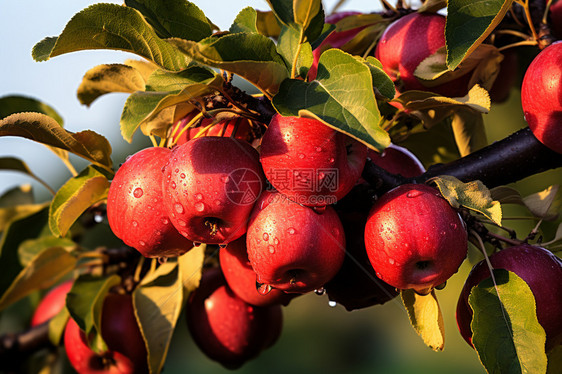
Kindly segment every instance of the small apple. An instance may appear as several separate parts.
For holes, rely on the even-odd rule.
[[[101,334],[108,347],[106,352],[98,354],[89,348],[85,334],[71,317],[67,323],[64,335],[64,346],[71,365],[79,374],[102,373],[148,373],[147,351],[134,312],[131,295],[121,294],[108,294],[104,300],[101,321]]]
[[[234,137],[237,139],[245,141],[251,141],[252,135],[252,128],[249,122],[246,118],[239,117],[221,121],[216,124],[211,126],[202,136],[217,136],[232,137],[236,129]],[[177,146],[183,144],[192,139],[196,136],[208,126],[212,124],[213,120],[212,118],[203,118],[197,127],[192,127],[181,133],[176,142]],[[190,113],[187,118],[193,117],[195,116]],[[190,121],[188,120],[185,124],[186,124]],[[182,130],[181,127],[178,132]]]
[[[275,113],[262,139],[260,160],[265,174],[270,183],[279,191],[298,203],[309,206],[320,206],[332,204],[349,192],[361,175],[367,157],[367,147],[359,142],[346,135],[327,126],[315,119],[295,117],[285,117]]]
[[[165,167],[162,183],[164,208],[172,223],[181,234],[191,241],[212,244],[226,244],[242,236],[246,231],[248,217],[265,184],[258,153],[255,149],[246,142],[228,137],[201,137],[174,148]]]
[[[68,280],[61,283],[49,291],[41,300],[34,312],[31,321],[31,327],[37,326],[49,320],[55,316],[65,307],[66,301],[66,296],[72,287],[73,280]]]
[[[429,91],[450,97],[461,97],[467,94],[469,87],[470,74],[465,74],[449,82],[430,88],[423,85],[414,74],[417,67],[422,61],[436,52],[440,48],[445,46],[445,28],[446,18],[439,14],[419,13],[415,12],[402,17],[392,23],[387,27],[376,46],[375,56],[382,64],[384,70],[395,83],[398,92],[403,92],[409,90],[416,90]]]
[[[323,212],[319,212],[309,207],[298,204],[277,192],[265,192],[258,201],[250,218],[247,235],[247,252],[252,267],[258,276],[258,283],[287,292],[303,293],[322,288],[341,268],[345,255],[345,238],[342,225],[335,211],[331,206],[327,206]]]
[[[456,272],[467,254],[467,232],[459,215],[441,195],[436,189],[426,185],[404,184],[386,193],[372,206],[365,228],[365,243],[369,259],[378,277],[394,287],[401,289],[413,289],[420,293],[425,293],[444,283]]]
[[[375,164],[393,174],[399,174],[407,178],[419,176],[425,172],[425,168],[419,159],[411,152],[406,148],[393,144],[391,144],[380,153],[370,149],[367,157]]]
[[[158,147],[150,147],[142,150],[129,157],[118,170],[113,179],[108,193],[107,204],[107,215],[109,224],[114,234],[126,244],[136,249],[145,257],[173,257],[181,255],[193,247],[191,243],[187,240],[175,229],[163,207],[162,188],[162,168],[166,163],[171,153],[169,149]]]
[[[545,48],[535,57],[527,69],[524,76],[521,89],[521,102],[525,118],[532,132],[539,141],[557,153],[562,153],[562,41],[558,41]]]
[[[256,357],[263,350],[275,343],[281,333],[282,321],[281,305],[261,307],[251,305],[236,296],[228,286],[219,268],[213,268],[204,272],[198,289],[191,294],[186,308],[186,315],[187,325],[193,339],[197,345],[206,356],[229,369],[236,369],[240,367],[246,362]]]
[[[240,298],[249,304],[256,306],[268,306],[277,304],[288,305],[290,301],[297,294],[287,294],[280,290],[274,289],[266,294],[258,292],[256,286],[257,276],[252,267],[248,259],[246,244],[246,235],[228,244],[227,248],[222,248],[219,253],[220,266],[227,282],[232,291]]]
[[[502,269],[513,272],[528,284],[535,298],[537,318],[546,333],[546,350],[550,349],[562,342],[562,261],[546,249],[528,244],[522,244],[501,250],[488,257],[493,269]],[[468,276],[459,298],[456,311],[457,324],[461,334],[468,344],[472,346],[472,333],[470,325],[472,320],[473,312],[468,300],[472,288],[491,276],[486,262],[482,261],[475,265]]]

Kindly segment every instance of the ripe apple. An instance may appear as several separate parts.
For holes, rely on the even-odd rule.
[[[182,236],[178,232],[171,223],[169,218],[163,207],[162,190],[162,168],[166,163],[171,153],[169,149],[158,147],[150,147],[142,150],[129,157],[118,170],[113,179],[108,193],[107,204],[107,215],[109,224],[114,234],[126,244],[136,249],[145,257],[172,257],[181,255],[193,247],[191,243]]]
[[[383,304],[397,296],[397,290],[377,277],[369,261],[365,247],[364,238],[364,229],[367,219],[367,212],[349,211],[337,211],[343,226],[346,240],[346,256],[342,266],[338,272],[324,287],[330,300],[345,307],[347,311]]]
[[[249,360],[254,358],[263,350],[275,343],[281,333],[282,319],[281,305],[261,307],[251,305],[236,296],[228,286],[219,268],[213,268],[204,272],[198,289],[191,294],[186,308],[187,325],[193,339],[197,345],[206,356],[229,369],[237,369]]]
[[[547,250],[543,248],[526,244],[515,246],[507,248],[493,254],[489,258],[493,268],[507,270],[516,274],[528,284],[535,298],[537,318],[546,333],[546,346],[547,350],[562,342],[562,288],[562,261]],[[466,281],[459,298],[456,311],[457,324],[461,334],[468,344],[472,346],[472,333],[470,325],[472,320],[473,311],[469,304],[468,300],[471,289],[490,276],[489,268],[484,260],[473,267]]]
[[[49,291],[41,300],[34,312],[31,321],[31,327],[34,327],[43,323],[49,320],[55,316],[65,307],[66,301],[66,296],[72,287],[73,280],[68,280],[61,283]]]
[[[201,137],[174,148],[164,169],[162,185],[164,208],[173,224],[180,233],[191,241],[212,244],[226,244],[242,236],[246,231],[248,217],[265,184],[263,174],[259,160],[258,152],[247,143],[228,137]]]
[[[320,121],[313,119],[294,117],[286,117],[276,114],[272,119],[262,139],[260,160],[265,174],[270,183],[280,192],[300,204],[311,206],[322,206],[332,204],[347,194],[361,175],[367,157],[367,147],[348,136],[325,125]]]
[[[148,367],[146,347],[135,317],[131,295],[119,294],[108,294],[105,299],[103,305],[101,323],[101,334],[108,347],[107,351],[101,354],[97,354],[89,348],[85,334],[71,317],[67,323],[64,335],[64,345],[69,360],[73,368],[80,374],[99,373],[148,373]]]
[[[218,136],[231,137],[236,129],[235,138],[244,141],[250,141],[252,137],[252,128],[249,122],[246,118],[238,117],[240,118],[235,118],[221,121],[209,128],[202,136]],[[203,118],[197,127],[192,127],[181,133],[176,142],[177,146],[183,144],[192,139],[213,122],[213,118]],[[189,113],[185,124],[189,123],[189,118],[193,118],[195,114]],[[181,131],[181,127],[177,132]]]
[[[404,184],[386,193],[372,206],[365,228],[365,243],[370,262],[380,279],[399,289],[413,289],[420,293],[424,293],[445,282],[456,272],[467,254],[467,234],[460,216],[440,194],[436,189],[426,185]]]
[[[227,248],[222,248],[219,253],[220,266],[227,283],[232,291],[240,298],[249,304],[256,306],[268,306],[277,304],[288,305],[290,301],[297,294],[288,294],[280,290],[274,289],[266,294],[258,292],[256,286],[257,276],[252,267],[248,259],[246,244],[246,235],[228,244]]]
[[[466,74],[449,82],[430,88],[425,86],[415,77],[414,73],[417,67],[423,60],[436,52],[440,48],[445,46],[445,30],[446,18],[439,14],[417,13],[411,13],[398,19],[387,27],[376,46],[375,56],[382,64],[384,70],[395,83],[397,91],[417,90],[428,91],[451,97],[458,97],[466,95],[471,74]]]
[[[406,148],[393,144],[391,144],[380,153],[370,149],[367,157],[375,164],[393,174],[399,174],[407,178],[419,176],[425,172],[425,168],[419,159],[411,152]]]
[[[558,153],[562,153],[562,42],[558,41],[545,48],[535,57],[527,69],[524,76],[521,89],[521,101],[525,119],[536,138],[546,146]]]
[[[252,267],[258,276],[258,283],[287,292],[303,293],[322,288],[341,268],[345,255],[345,238],[342,225],[334,209],[329,205],[320,213],[309,207],[297,204],[278,192],[265,192],[258,201],[250,218],[247,235],[247,252]]]
[[[359,27],[339,32],[335,31],[325,38],[318,47],[313,50],[313,63],[308,73],[308,79],[311,81],[315,79],[317,74],[318,62],[321,54],[326,50],[332,48],[341,48],[360,32],[365,26]],[[334,25],[341,20],[347,17],[360,14],[360,12],[350,11],[336,12],[325,18],[325,23]]]

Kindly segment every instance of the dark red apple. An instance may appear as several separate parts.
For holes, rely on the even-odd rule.
[[[295,117],[286,117],[276,114],[271,121],[262,139],[260,160],[266,177],[276,189],[298,203],[309,206],[320,206],[332,204],[347,194],[361,175],[367,157],[367,147],[359,142],[346,135],[327,126],[318,120]]]
[[[537,317],[539,322],[545,330],[547,339],[545,348],[549,349],[562,342],[562,261],[547,250],[543,248],[526,244],[522,244],[504,249],[491,255],[489,259],[494,269],[502,269],[513,272],[528,284],[535,298]],[[487,264],[484,260],[473,267],[461,292],[457,306],[456,313],[457,324],[460,332],[464,339],[472,346],[472,333],[470,325],[472,320],[473,311],[468,302],[469,295],[473,287],[491,276]]]
[[[416,90],[429,91],[450,97],[461,97],[467,94],[469,87],[470,74],[465,74],[449,82],[433,87],[427,87],[415,77],[414,72],[420,63],[439,49],[445,46],[445,28],[446,18],[440,14],[418,13],[412,13],[398,19],[387,27],[376,46],[375,56],[382,64],[384,70],[395,83],[398,92],[403,92],[409,90]]]
[[[206,356],[229,369],[236,369],[240,367],[246,362],[256,357],[263,350],[275,343],[281,333],[282,321],[281,305],[261,307],[251,305],[236,296],[228,286],[219,268],[213,268],[204,272],[198,289],[191,294],[186,308],[187,324],[192,337],[196,344]]]
[[[521,89],[521,101],[525,119],[536,138],[545,145],[556,152],[562,153],[562,41],[554,43],[543,50],[534,58],[525,73]]]
[[[459,215],[441,195],[436,189],[426,185],[406,184],[385,193],[372,207],[365,228],[365,243],[369,259],[377,275],[388,284],[400,289],[413,289],[420,293],[424,293],[445,282],[456,272],[467,254],[467,232]]]
[[[227,120],[221,121],[211,127],[200,136],[218,136],[231,137],[236,129],[234,137],[237,139],[247,141],[251,141],[252,135],[252,129],[249,121],[245,118],[240,117]],[[197,127],[192,127],[181,133],[176,142],[177,146],[183,144],[192,139],[207,127],[212,124],[213,120],[212,118],[203,118]],[[193,117],[195,115],[189,114],[187,118]],[[189,120],[184,123],[189,123]],[[180,129],[177,131],[181,131],[181,127]]]
[[[171,223],[169,218],[163,207],[162,176],[162,168],[166,163],[171,153],[169,149],[158,147],[150,147],[142,150],[129,157],[118,170],[113,179],[109,191],[107,201],[107,215],[109,224],[114,234],[126,244],[137,249],[144,257],[173,257],[181,255],[193,247],[192,243],[181,236]]]
[[[277,304],[288,305],[290,301],[297,294],[288,294],[280,290],[274,289],[266,294],[258,291],[256,286],[257,276],[252,267],[248,259],[246,244],[246,235],[228,244],[227,248],[222,248],[219,253],[220,265],[224,276],[231,290],[240,298],[249,304],[256,306],[268,306]]]
[[[258,152],[246,142],[227,137],[201,137],[190,141],[182,145],[175,147],[164,170],[163,183],[163,200],[165,210],[170,217],[172,223],[180,233],[191,241],[212,244],[225,244],[237,239],[245,233],[250,213],[265,184],[263,174],[259,160]]]
[[[425,169],[420,160],[411,152],[406,148],[393,144],[391,144],[380,153],[373,150],[369,150],[368,157],[373,163],[393,174],[399,174],[405,177],[415,177],[424,173]]]
[[[553,3],[550,8],[550,17],[551,23],[550,23],[552,35],[558,39],[562,38],[562,1],[558,0]],[[544,0],[547,1],[549,0]]]
[[[277,192],[265,192],[258,201],[251,216],[247,234],[247,252],[252,267],[258,276],[258,283],[287,292],[303,293],[322,288],[341,268],[345,254],[345,238],[342,225],[332,206],[327,206],[323,212],[318,212],[311,208],[296,203]]]
[[[34,312],[31,321],[31,327],[39,325],[49,320],[58,314],[65,306],[66,300],[66,296],[72,287],[73,280],[67,280],[53,288],[43,297]]]
[[[101,323],[101,334],[108,347],[107,351],[101,354],[97,354],[89,348],[85,334],[71,317],[67,323],[64,335],[64,345],[69,360],[73,368],[80,374],[101,373],[129,373],[133,374],[140,373],[148,373],[147,350],[134,313],[131,296],[123,294],[108,294],[104,300]]]

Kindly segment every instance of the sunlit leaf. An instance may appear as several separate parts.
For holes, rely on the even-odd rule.
[[[385,73],[379,60],[371,56],[362,61],[369,67],[371,73],[373,86],[377,93],[387,99],[391,99],[394,98],[396,92],[394,83],[392,81],[389,76]]]
[[[442,351],[444,347],[444,323],[442,313],[438,302],[434,290],[429,294],[424,296],[418,294],[412,290],[401,290],[401,297],[408,314],[411,324],[423,340],[426,345],[435,351]]]
[[[293,0],[293,6],[294,22],[301,26],[303,29],[307,29],[313,20],[318,14],[322,10],[322,5],[321,0]]]
[[[278,52],[285,60],[286,65],[291,69],[293,69],[293,63],[298,52],[298,56],[295,67],[296,75],[305,78],[309,69],[313,62],[312,48],[309,42],[302,43],[300,47],[299,46],[300,35],[298,31],[293,28],[287,27],[283,27],[279,36],[277,47]]]
[[[461,156],[465,156],[488,145],[488,142],[483,119],[482,114],[471,110],[465,110],[459,109],[453,113],[451,123],[458,149]]]
[[[47,104],[39,100],[29,97],[14,95],[0,97],[0,119],[4,118],[12,114],[22,112],[31,112],[42,113],[51,117],[57,121],[63,127],[63,120],[56,110]]]
[[[208,68],[200,66],[191,66],[179,72],[172,72],[161,69],[155,70],[150,76],[147,81],[147,91],[166,91],[171,92],[180,91],[190,84],[211,82],[216,77],[220,75]]]
[[[557,217],[558,213],[557,211],[559,207],[553,205],[557,196],[559,189],[559,185],[552,185],[544,190],[534,194],[524,197],[523,201],[526,207],[537,217],[548,219],[553,219]]]
[[[248,33],[259,33],[257,25],[258,21],[258,16],[257,12],[254,8],[250,7],[246,7],[239,12],[229,29],[231,33],[247,32]]]

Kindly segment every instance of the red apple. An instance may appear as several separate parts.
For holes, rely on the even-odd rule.
[[[246,244],[246,235],[228,244],[227,248],[222,248],[219,253],[220,265],[224,276],[231,290],[240,298],[249,304],[256,306],[268,306],[277,304],[288,305],[291,299],[297,295],[293,294],[287,294],[280,290],[274,289],[266,294],[258,292],[256,286],[257,276],[252,267],[248,259]]]
[[[562,42],[558,41],[543,50],[534,58],[525,73],[521,89],[521,101],[525,119],[536,138],[545,145],[556,152],[562,153]]]
[[[218,136],[231,137],[236,129],[234,137],[239,140],[250,141],[252,137],[252,129],[249,121],[245,118],[240,117],[227,120],[221,121],[211,127],[200,136]],[[192,127],[181,133],[176,142],[177,146],[183,144],[192,139],[213,122],[213,118],[203,118],[197,127]],[[188,123],[190,119],[194,117],[193,111],[185,118],[188,120],[183,122],[184,126]],[[184,127],[182,127],[177,131],[179,132]]]
[[[558,0],[553,3],[550,8],[550,17],[551,23],[550,23],[552,35],[558,39],[562,38],[562,1]]]
[[[116,173],[109,190],[107,202],[107,211],[108,221],[113,233],[129,246],[136,248],[144,257],[172,257],[181,255],[193,247],[191,243],[182,236],[178,232],[171,223],[169,218],[163,207],[162,190],[162,168],[166,163],[171,153],[169,149],[158,147],[150,147],[142,150],[129,157]]]
[[[415,177],[424,173],[425,169],[420,160],[412,153],[407,149],[403,147],[392,144],[380,153],[370,149],[367,157],[370,158],[373,163],[393,174],[399,174],[405,177]]]
[[[546,348],[549,349],[562,342],[562,261],[547,250],[543,248],[526,244],[522,244],[504,249],[490,256],[489,259],[494,269],[502,269],[513,272],[528,284],[535,298],[537,317],[539,322],[546,332]],[[486,261],[482,261],[474,266],[469,275],[461,292],[457,306],[456,317],[459,330],[464,339],[472,346],[472,333],[470,325],[472,320],[473,311],[468,302],[469,295],[473,287],[491,276]]]
[[[372,207],[365,228],[365,243],[370,262],[379,277],[390,285],[400,289],[413,289],[420,293],[424,293],[445,282],[456,272],[467,254],[467,234],[460,216],[440,194],[436,189],[426,185],[407,184],[398,187],[384,194]]]
[[[348,136],[325,125],[319,120],[295,117],[286,117],[276,114],[271,121],[262,139],[260,160],[267,178],[276,189],[298,203],[309,206],[320,206],[332,204],[347,194],[361,175],[366,160],[367,150],[366,146]]]
[[[227,137],[201,137],[190,141],[182,145],[175,147],[164,170],[163,183],[164,207],[170,218],[172,223],[180,233],[191,241],[213,244],[226,244],[242,236],[246,231],[248,217],[264,186],[264,179],[257,151],[246,142]]]
[[[197,345],[206,356],[229,369],[237,369],[249,360],[254,358],[263,350],[271,346],[278,338],[281,332],[282,320],[281,305],[261,307],[251,305],[236,296],[228,286],[219,269],[213,268],[204,272],[198,289],[191,294],[186,309],[187,324],[193,339]]]
[[[66,301],[66,296],[72,287],[73,280],[67,280],[53,288],[43,297],[34,312],[31,321],[31,327],[39,325],[49,320],[55,316],[65,307]]]
[[[64,334],[64,345],[69,360],[73,368],[80,374],[101,373],[148,373],[147,353],[144,341],[137,323],[133,308],[131,295],[117,294],[108,294],[103,304],[101,324],[101,334],[108,347],[107,351],[101,354],[97,354],[89,348],[85,334],[71,317],[68,322]]]
[[[398,19],[387,27],[376,46],[375,56],[382,64],[384,70],[395,83],[397,91],[417,90],[428,91],[451,97],[459,97],[467,94],[469,87],[470,74],[466,74],[449,82],[433,87],[427,87],[415,77],[414,72],[420,63],[439,49],[445,46],[445,28],[446,18],[440,14],[412,13]]]
[[[258,277],[258,283],[287,292],[303,293],[322,288],[341,268],[345,254],[345,238],[342,225],[333,208],[328,206],[320,213],[311,208],[293,202],[280,193],[266,192],[258,201],[251,216],[247,234],[247,249],[250,262]]]

